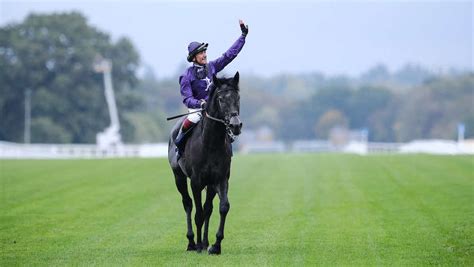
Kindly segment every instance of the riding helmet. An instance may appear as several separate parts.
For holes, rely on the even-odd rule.
[[[191,42],[188,46],[188,52],[187,61],[192,63],[194,56],[203,51],[207,50],[208,44],[208,43]]]

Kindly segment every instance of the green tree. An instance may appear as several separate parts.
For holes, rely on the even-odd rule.
[[[395,129],[396,125],[395,123],[398,112],[399,114],[400,101],[400,97],[392,96],[392,97],[385,107],[377,110],[368,116],[368,121],[369,139],[370,141],[385,142],[392,142],[396,140],[396,131]]]
[[[350,117],[350,128],[358,129],[359,128],[366,128],[370,126],[370,116],[376,112],[376,111],[384,109],[392,98],[390,91],[381,87],[363,86],[353,92],[348,101],[348,113]]]
[[[124,112],[134,110],[141,103],[140,98],[130,93],[137,83],[135,74],[140,58],[129,39],[121,38],[114,44],[107,34],[87,24],[87,19],[78,12],[44,15],[30,14],[21,24],[13,24],[0,28],[0,140],[18,141],[22,140],[24,119],[24,95],[26,90],[31,90],[32,116],[32,139],[36,142],[60,142],[91,143],[95,142],[95,135],[109,124],[109,117],[104,95],[102,75],[94,72],[92,66],[95,58],[100,55],[113,61],[113,80],[122,127],[126,133],[132,125],[123,116]]]
[[[378,64],[370,69],[366,72],[362,74],[360,79],[364,82],[376,83],[385,82],[389,81],[391,77],[389,72],[386,66],[382,64]]]
[[[466,125],[467,130],[467,137],[471,137],[470,129],[474,127],[472,124],[474,111],[474,75],[471,74],[459,77],[443,78],[434,79],[423,86],[404,96],[404,100],[401,104],[395,124],[396,135],[398,141],[407,141],[420,138],[434,138],[455,139],[457,124],[463,121]]]
[[[347,128],[348,124],[348,120],[344,114],[338,110],[336,109],[331,109],[327,111],[319,118],[319,119],[316,125],[315,126],[315,131],[316,135],[320,138],[328,138],[329,136],[329,132],[333,129],[337,127],[343,128]]]

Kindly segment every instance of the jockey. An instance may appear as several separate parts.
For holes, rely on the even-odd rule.
[[[188,46],[188,52],[187,61],[194,64],[185,70],[184,74],[179,77],[180,88],[180,92],[183,97],[183,102],[191,113],[200,109],[205,109],[210,87],[212,83],[212,77],[227,66],[238,54],[244,46],[246,36],[248,33],[248,25],[245,25],[243,21],[239,19],[239,22],[242,34],[232,46],[220,57],[213,61],[207,62],[207,56],[206,52],[208,45],[207,43],[191,42]],[[196,125],[201,119],[202,114],[199,112],[187,115],[175,140],[176,147],[180,147],[186,133]]]

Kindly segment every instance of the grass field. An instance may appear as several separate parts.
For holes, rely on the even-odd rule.
[[[0,161],[0,248],[1,252],[0,266],[25,265],[244,265],[324,265],[431,265],[474,266],[474,157],[462,156],[393,155],[376,156],[290,154],[286,155],[255,155],[234,157],[229,197],[231,204],[221,256],[215,256],[187,251],[185,214],[166,159],[68,160],[46,161]],[[215,211],[211,220],[210,241],[214,243],[219,213]]]

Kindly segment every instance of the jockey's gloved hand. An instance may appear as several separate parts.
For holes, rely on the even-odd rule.
[[[240,23],[240,27],[242,32],[242,35],[245,37],[248,33],[248,25],[245,25],[243,21],[241,20],[238,22]]]
[[[206,110],[207,106],[207,102],[205,100],[201,100],[201,104],[200,102],[201,108],[202,110]]]

